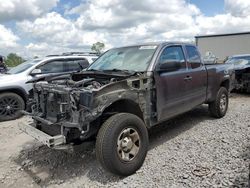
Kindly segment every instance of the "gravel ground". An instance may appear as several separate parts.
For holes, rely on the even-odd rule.
[[[250,95],[233,94],[230,100],[230,106],[227,115],[221,119],[213,119],[208,114],[207,106],[202,106],[154,128],[150,132],[150,149],[143,166],[136,174],[125,178],[120,178],[112,175],[104,171],[95,159],[94,142],[89,142],[78,146],[71,150],[65,151],[49,149],[18,130],[17,125],[18,121],[28,121],[24,118],[19,120],[0,123],[0,187],[92,187],[193,187],[248,187],[248,182],[250,155]]]

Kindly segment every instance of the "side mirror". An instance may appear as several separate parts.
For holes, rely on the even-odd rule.
[[[158,68],[158,72],[169,72],[176,71],[180,69],[181,69],[181,62],[175,61],[166,61],[168,62],[164,62],[160,64]]]
[[[42,73],[41,69],[36,69],[32,70],[33,71],[29,74],[33,76],[35,75],[40,74]]]

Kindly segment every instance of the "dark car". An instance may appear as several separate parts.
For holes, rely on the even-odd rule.
[[[166,42],[137,45],[111,49],[98,58],[86,71],[67,76],[50,78],[46,81],[34,83],[34,91],[35,103],[32,114],[28,114],[35,120],[32,124],[19,124],[22,130],[52,148],[57,148],[69,146],[74,143],[84,142],[92,137],[96,137],[96,156],[104,168],[115,174],[126,176],[132,174],[141,167],[146,156],[148,148],[148,130],[158,124],[171,118],[188,111],[204,103],[208,104],[211,115],[217,118],[221,118],[226,114],[228,106],[228,95],[230,84],[230,75],[227,64],[205,66],[201,60],[199,50],[192,44]]]
[[[4,62],[4,57],[0,55],[0,73],[4,73],[7,72],[7,68]]]
[[[230,64],[233,65],[233,68],[235,72],[235,87],[237,90],[241,90],[245,91],[250,92],[250,54],[246,54],[248,55],[237,55],[229,57],[229,58],[226,62],[226,64]]]

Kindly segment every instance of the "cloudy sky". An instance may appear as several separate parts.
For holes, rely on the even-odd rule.
[[[88,50],[92,44],[98,41],[105,43],[107,48],[140,42],[169,40],[182,41],[192,41],[196,35],[250,31],[250,0],[145,0],[142,1],[132,0],[30,0],[0,0],[0,54],[6,55],[12,51],[24,57],[31,57],[37,55],[42,55],[58,53],[69,51],[81,51]]]

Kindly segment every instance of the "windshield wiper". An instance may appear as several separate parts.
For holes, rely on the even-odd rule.
[[[101,72],[104,72],[102,70],[92,69],[87,69],[86,71]]]
[[[132,74],[132,75],[136,73],[136,71],[129,70],[123,69],[125,70],[121,69],[108,69],[106,70],[102,70],[106,72],[106,71],[109,72],[120,72],[128,74]]]

